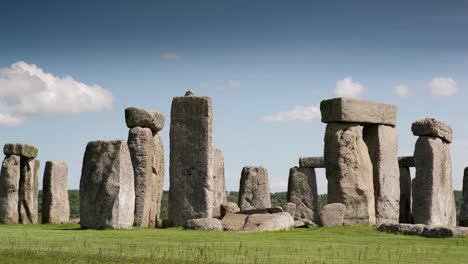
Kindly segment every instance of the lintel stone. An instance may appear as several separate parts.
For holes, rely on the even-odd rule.
[[[398,157],[399,165],[399,167],[415,167],[415,163],[414,158],[413,156],[400,156],[402,157]]]
[[[36,158],[38,154],[38,149],[35,147],[31,145],[27,144],[5,144],[4,149],[4,154],[7,156],[15,155],[29,159],[32,158]]]
[[[299,160],[299,165],[300,167],[319,168],[325,168],[325,164],[323,156],[319,157],[301,157]]]
[[[415,136],[432,136],[440,138],[446,142],[451,143],[453,139],[453,132],[450,126],[433,118],[426,118],[424,119],[415,121],[412,125],[411,130]]]

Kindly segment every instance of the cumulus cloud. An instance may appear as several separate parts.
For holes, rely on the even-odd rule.
[[[448,97],[452,96],[458,91],[458,87],[456,82],[455,80],[451,78],[436,77],[431,80],[430,85],[430,91],[432,96],[435,97]]]
[[[276,123],[288,121],[298,121],[309,122],[313,120],[321,117],[320,108],[313,106],[296,106],[295,108],[289,111],[283,111],[273,115],[263,117],[263,122],[268,123]]]
[[[240,84],[240,80],[231,80],[227,81],[229,82],[229,87],[232,88],[240,88],[241,82]]]
[[[334,91],[334,95],[338,97],[358,97],[363,93],[365,89],[363,85],[357,82],[353,82],[353,81],[352,77],[347,77],[342,80],[340,80],[336,82],[336,86]]]
[[[174,52],[165,52],[161,54],[161,58],[167,60],[178,60],[182,58],[182,55],[180,53]]]
[[[47,116],[63,116],[77,114],[83,112],[94,112],[112,108],[114,98],[112,94],[100,86],[96,85],[88,85],[78,81],[69,76],[61,78],[45,72],[36,65],[23,62],[17,62],[8,67],[0,70],[0,124],[12,126],[18,125],[23,121],[25,117],[34,115]]]
[[[411,96],[411,91],[407,85],[402,84],[395,86],[395,91],[396,95],[403,98],[407,98],[407,97]]]

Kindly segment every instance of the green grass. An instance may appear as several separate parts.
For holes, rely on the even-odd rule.
[[[381,233],[370,227],[350,227],[318,228],[266,233],[216,232],[186,231],[180,229],[150,230],[143,229],[123,230],[79,230],[79,225],[0,225],[0,263],[7,263],[269,263],[416,263],[465,263],[468,259],[468,238],[440,239],[433,239]]]

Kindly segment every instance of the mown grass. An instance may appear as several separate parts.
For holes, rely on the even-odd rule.
[[[152,230],[141,229],[125,230],[80,230],[78,225],[0,225],[0,263],[7,263],[270,263],[426,263],[466,263],[468,259],[468,238],[440,239],[433,239],[381,233],[370,227],[350,227],[316,228],[266,233],[216,232],[185,231],[177,228]]]

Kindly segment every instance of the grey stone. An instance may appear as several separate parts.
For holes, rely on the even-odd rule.
[[[269,182],[268,173],[267,169],[263,167],[256,167],[248,166],[243,168],[241,175],[239,195],[239,201],[238,203],[241,211],[256,209],[262,209],[271,207],[270,194]]]
[[[294,228],[308,228],[308,226],[301,220],[294,220]]]
[[[299,160],[299,166],[301,167],[320,168],[325,168],[325,164],[324,159],[323,157],[301,157]]]
[[[221,205],[227,202],[227,197],[226,192],[225,181],[224,160],[223,155],[220,149],[214,149],[213,158],[213,213],[212,217],[221,217]]]
[[[19,224],[18,212],[19,194],[20,170],[20,157],[15,155],[6,156],[2,164],[1,172],[0,177],[0,223],[5,224]]]
[[[21,144],[17,143],[19,144],[5,144],[4,149],[4,153],[6,156],[15,155],[20,156],[20,157],[29,159],[32,158],[36,158],[38,154],[38,149],[35,147],[31,145],[25,144]]]
[[[326,123],[339,122],[344,122],[366,124],[382,124],[395,126],[397,118],[397,107],[393,105],[359,99],[347,98],[335,98],[333,99],[325,100],[321,102],[320,107],[322,118],[322,122]]]
[[[192,90],[188,90],[185,94],[184,96],[195,96],[194,92]]]
[[[24,159],[22,158],[20,162],[20,173],[19,196],[19,211],[18,209],[19,217],[19,223],[24,224],[36,224],[38,221],[38,189],[39,183],[38,176],[40,163],[39,160],[31,159]]]
[[[398,157],[398,147],[397,130],[394,126],[380,125],[370,125],[363,128],[364,140],[368,148],[370,157],[372,162],[375,203],[375,207],[376,221],[377,225],[384,223],[398,223],[399,219],[400,181]]]
[[[317,187],[316,176],[314,168],[303,168],[295,167],[290,169],[288,185],[287,200],[290,203],[294,203],[296,206],[295,215],[294,213],[293,217],[298,217],[302,219],[307,219],[313,221],[317,221],[319,212],[318,195]]]
[[[453,139],[453,132],[450,126],[435,119],[431,118],[427,118],[421,120],[415,121],[412,125],[411,130],[415,136],[428,136],[441,138],[443,140],[448,143],[451,143]]]
[[[378,227],[378,231],[400,234],[419,236],[422,236],[430,238],[445,238],[460,237],[468,235],[468,228],[451,226],[435,226],[419,224],[384,224]]]
[[[326,129],[324,154],[328,184],[328,203],[342,203],[346,206],[344,221],[346,225],[372,225],[376,223],[375,214],[375,209],[373,179],[373,170],[367,146],[364,142],[362,136],[362,129],[359,125],[350,123],[328,123]]]
[[[129,130],[128,144],[134,172],[135,192],[135,203],[134,226],[152,228],[156,227],[156,222],[159,216],[160,208],[160,204],[164,179],[164,152],[162,142],[159,135],[153,136],[152,131],[148,128],[135,127]]]
[[[414,157],[412,156],[403,156],[398,158],[399,166],[402,167],[414,167],[415,165],[414,161]]]
[[[225,215],[235,213],[240,212],[240,209],[236,203],[228,202],[229,203],[225,203],[221,204],[220,209],[220,216],[222,219]]]
[[[138,127],[147,128],[151,129],[154,134],[160,131],[164,128],[165,120],[164,115],[160,112],[156,111],[137,108],[133,107],[128,107],[130,108],[125,109],[125,117],[126,123],[128,128],[133,128]]]
[[[184,229],[198,230],[211,231],[223,231],[223,227],[221,221],[215,218],[203,218],[201,219],[196,219],[188,220],[184,225]]]
[[[411,224],[400,224],[387,223],[380,225],[378,228],[379,231],[400,234],[411,235],[422,236],[423,232],[424,232],[425,226],[421,224],[415,224],[417,225]]]
[[[464,169],[463,186],[463,202],[460,210],[459,221],[459,225],[467,227],[468,225],[468,167]]]
[[[416,143],[414,155],[416,170],[416,176],[413,182],[412,191],[413,200],[412,211],[414,223],[419,224],[433,225],[452,226],[456,226],[456,216],[455,203],[452,182],[451,161],[449,145],[441,139],[437,137],[420,136]]]
[[[246,219],[245,224],[243,230],[249,232],[256,232],[275,231],[288,230],[294,227],[294,220],[292,216],[288,213],[284,213],[268,214],[257,214],[249,215]]]
[[[276,207],[272,208],[259,209],[245,210],[241,210],[240,213],[248,215],[257,214],[269,214],[282,213],[283,211],[283,209],[281,208]]]
[[[283,211],[288,213],[292,216],[294,217],[295,216],[296,208],[296,204],[294,203],[289,202],[285,204],[284,204],[281,206],[283,210]]]
[[[222,222],[223,229],[226,231],[239,231],[243,229],[245,222],[245,221],[248,216],[248,215],[237,213],[233,213],[231,214],[227,214],[223,217]]]
[[[412,218],[411,207],[411,180],[410,169],[407,167],[400,167],[400,208],[399,223],[407,223],[409,224],[413,222]]]
[[[135,200],[134,175],[129,150],[126,141],[94,141],[88,143],[84,156],[82,172],[80,183],[80,223],[83,228],[101,229],[106,228],[132,228],[134,220]]]
[[[207,97],[185,96],[187,97],[175,97],[172,102],[171,117],[170,142],[170,185],[168,207],[169,223],[174,226],[182,226],[187,220],[201,218],[211,218],[213,211],[213,173],[212,169],[213,141],[213,127],[211,99]]]
[[[41,209],[42,223],[62,224],[69,222],[70,211],[68,193],[68,186],[67,182],[68,172],[68,167],[66,163],[62,161],[47,161],[45,167],[43,181],[42,204]]]
[[[325,227],[336,226],[341,226],[344,224],[344,220],[345,210],[346,210],[345,205],[338,203],[331,203],[333,204],[328,204],[324,206],[320,212],[320,225]]]

